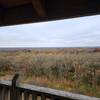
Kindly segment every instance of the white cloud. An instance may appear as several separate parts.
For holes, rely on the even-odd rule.
[[[79,46],[100,46],[100,27],[99,29],[100,23],[100,15],[96,16],[86,17],[71,19],[58,21],[42,23],[32,24],[26,25],[12,26],[8,27],[4,27],[0,28],[0,46],[3,47],[10,47],[23,46],[40,47],[55,47],[60,46],[58,47]]]

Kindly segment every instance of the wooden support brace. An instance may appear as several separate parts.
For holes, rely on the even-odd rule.
[[[40,17],[46,17],[46,13],[45,8],[43,1],[44,0],[32,0],[32,2],[33,6],[37,13]]]

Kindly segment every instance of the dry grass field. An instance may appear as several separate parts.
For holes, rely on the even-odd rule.
[[[70,91],[76,93],[84,94],[86,95],[100,97],[100,49],[98,48],[57,48],[43,48],[45,49],[39,48],[41,49],[27,49],[11,51],[0,51],[0,79],[11,79],[12,76],[16,73],[20,73],[20,81],[26,83],[53,88],[62,90],[66,91]]]

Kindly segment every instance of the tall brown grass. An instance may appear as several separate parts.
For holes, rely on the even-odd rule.
[[[37,49],[36,51],[36,49],[25,51],[26,50],[22,51],[4,52],[0,52],[0,77],[4,77],[6,75],[13,75],[16,73],[20,73],[21,77],[22,75],[22,79],[21,81],[32,84],[34,84],[49,87],[77,93],[79,93],[87,95],[100,97],[100,90],[99,92],[100,86],[100,52],[94,52],[94,49],[90,48],[89,49],[87,48],[81,49],[83,48],[70,48],[68,49]]]

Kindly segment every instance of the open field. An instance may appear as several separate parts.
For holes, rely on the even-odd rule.
[[[3,48],[0,52],[0,79],[8,79],[10,80],[12,76],[16,73],[20,73],[20,81],[27,83],[43,86],[47,87],[54,88],[62,90],[69,91],[76,93],[84,94],[86,95],[100,97],[100,49],[98,48],[42,48],[34,49],[30,48],[24,49],[17,49],[9,50],[11,49],[3,50]]]

